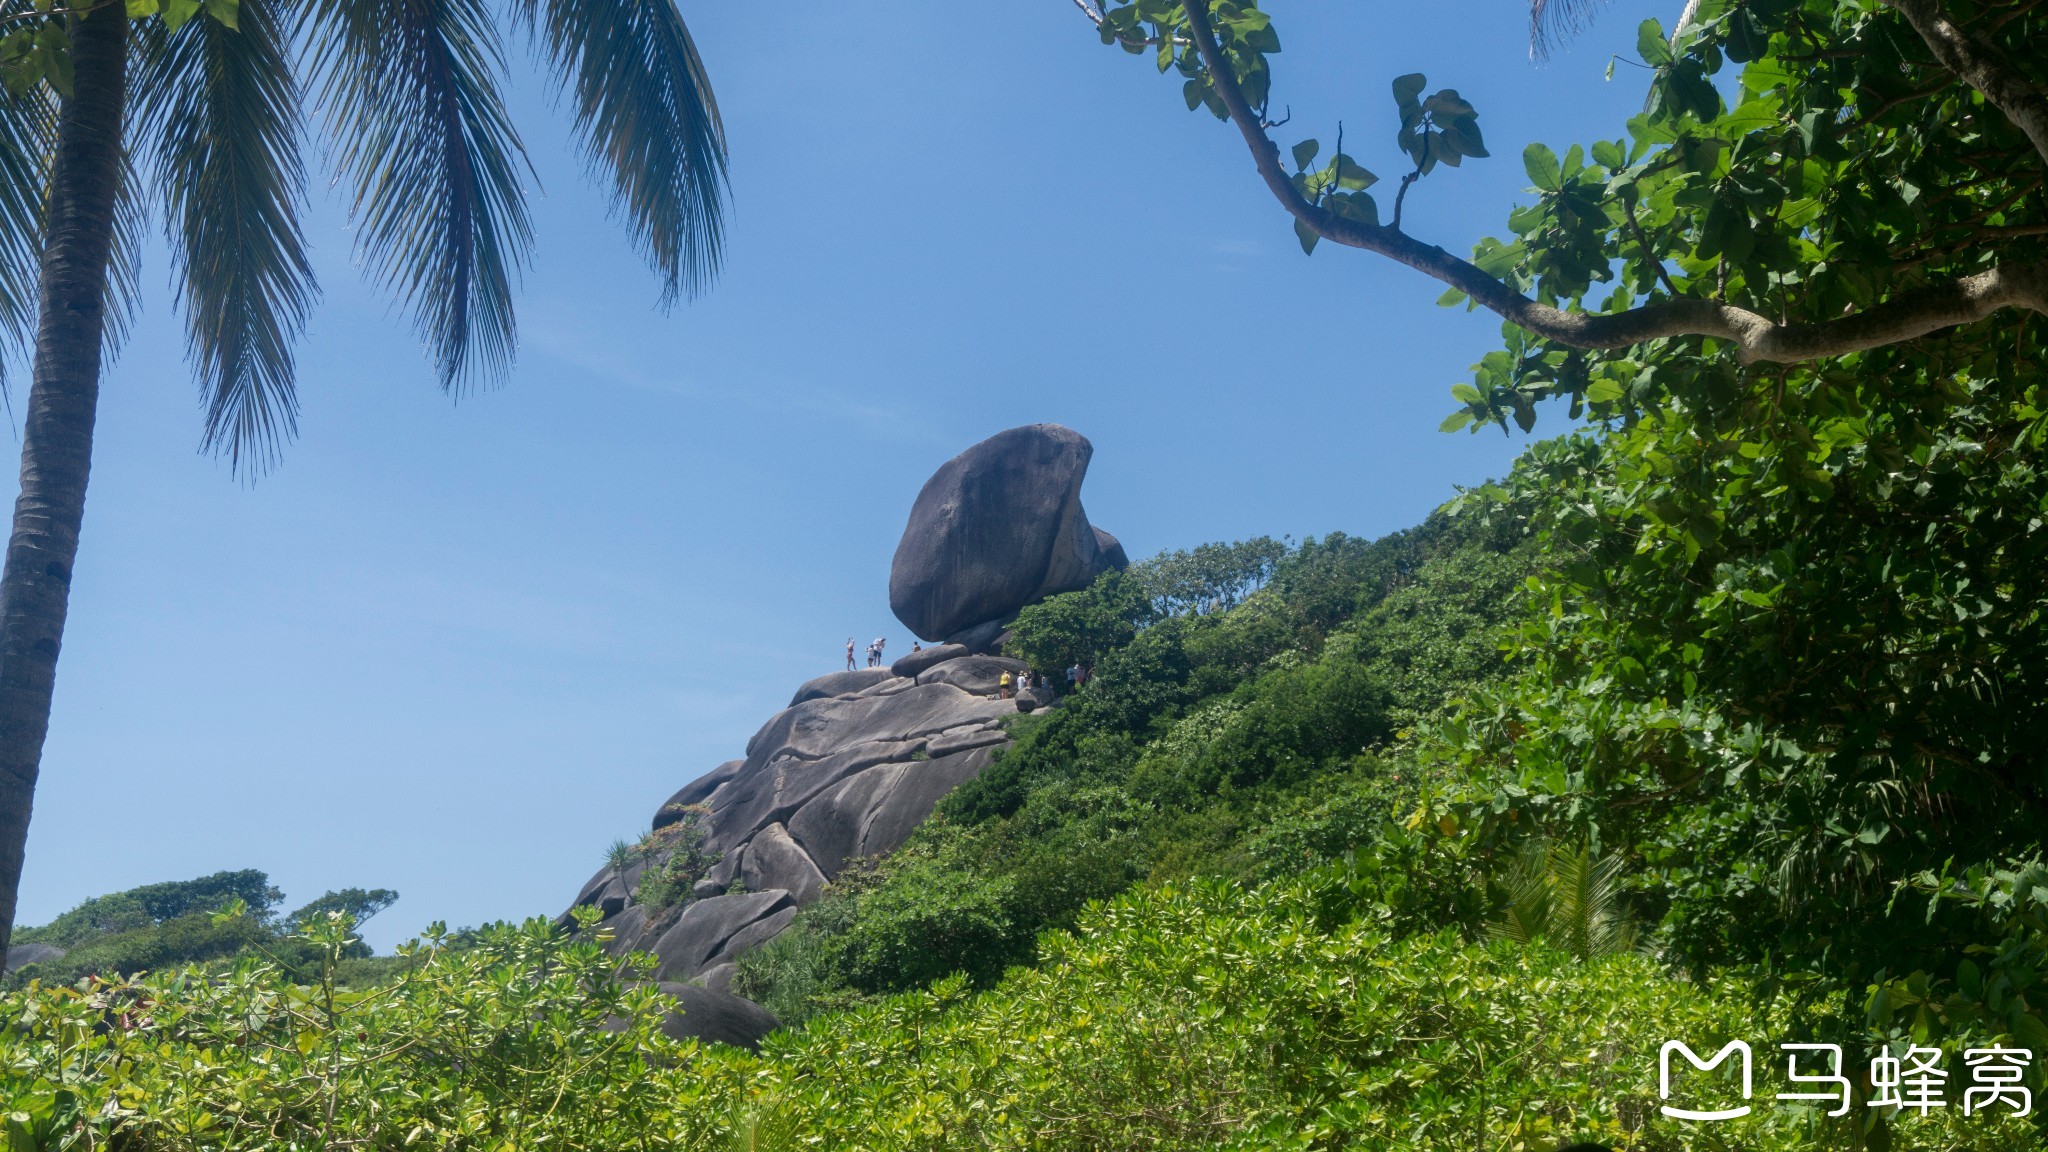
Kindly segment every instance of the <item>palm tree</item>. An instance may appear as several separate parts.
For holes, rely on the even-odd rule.
[[[1604,6],[1607,0],[1530,0],[1530,40],[1532,56],[1539,60],[1547,58],[1554,49],[1589,25],[1598,9]],[[1671,34],[1674,45],[1682,30],[1695,19],[1700,0],[1686,0]]]
[[[1526,844],[1506,877],[1507,902],[1488,929],[1491,936],[1525,945],[1544,938],[1552,946],[1585,960],[1636,949],[1640,935],[1625,906],[1621,885],[1622,863],[1616,856],[1597,857],[1589,846],[1575,848],[1537,838]]]
[[[502,27],[520,28],[565,90],[593,172],[609,184],[615,210],[658,275],[665,305],[704,286],[720,264],[726,157],[724,135],[703,66],[674,0],[510,0],[502,11],[476,0],[210,0],[207,18],[128,17],[135,0],[60,0],[55,20],[69,34],[69,74],[0,98],[0,338],[33,336],[31,384],[22,443],[21,487],[0,582],[0,953],[9,937],[82,519],[103,350],[117,337],[147,204],[160,206],[173,252],[192,362],[206,404],[202,443],[239,470],[266,468],[296,429],[293,346],[317,293],[300,226],[306,179],[299,152],[308,114],[319,117],[336,178],[349,190],[359,259],[405,306],[450,394],[503,377],[516,344],[511,292],[532,238],[521,179],[531,171],[502,101]],[[38,20],[29,0],[0,0],[0,21]],[[196,5],[167,0],[166,13]]]

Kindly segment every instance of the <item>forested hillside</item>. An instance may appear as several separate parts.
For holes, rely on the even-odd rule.
[[[1032,962],[1039,932],[1071,926],[1084,905],[1131,888],[1201,875],[1253,882],[1331,863],[1415,805],[1419,781],[1404,750],[1416,729],[1504,668],[1500,628],[1533,561],[1533,547],[1519,528],[1439,515],[1424,526],[1373,542],[1337,535],[1290,546],[1267,538],[1162,555],[1025,610],[1010,648],[1055,683],[1070,666],[1091,669],[1085,685],[1059,707],[1015,720],[1016,745],[942,803],[939,814],[897,853],[841,883],[790,932],[744,958],[734,986],[792,1020],[860,996],[917,988],[957,971],[986,986],[1011,965]]]

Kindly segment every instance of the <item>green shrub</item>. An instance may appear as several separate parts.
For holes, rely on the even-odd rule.
[[[430,939],[401,980],[368,995],[288,983],[276,967],[250,963],[210,979],[163,973],[140,983],[34,989],[0,996],[0,1094],[16,1149],[112,1144],[155,1152],[238,1152],[263,1148],[661,1148],[702,1152],[754,1145],[872,1152],[1188,1148],[1464,1152],[1472,1147],[1542,1152],[1585,1137],[1637,1152],[1787,1152],[1856,1147],[2003,1152],[2039,1147],[2031,1122],[1949,1108],[1899,1120],[1867,1108],[1837,1128],[1811,1111],[1776,1104],[1775,1041],[1842,1039],[1855,1062],[1879,1036],[1847,1026],[1839,999],[1800,1009],[1740,980],[1680,981],[1640,954],[1583,961],[1543,945],[1471,944],[1455,933],[1389,934],[1367,903],[1363,919],[1330,923],[1331,880],[1246,889],[1211,881],[1129,894],[1083,915],[1075,933],[1046,935],[1039,969],[1014,970],[984,993],[960,980],[817,1018],[771,1038],[760,1055],[667,1040],[656,1028],[665,1000],[619,982],[613,958],[540,922],[480,931],[475,949],[454,953]],[[1704,1051],[1733,1038],[1759,1046],[1757,1115],[1719,1125],[1688,1126],[1657,1115],[1657,1051],[1670,1038]],[[309,934],[330,972],[347,936],[342,918]]]

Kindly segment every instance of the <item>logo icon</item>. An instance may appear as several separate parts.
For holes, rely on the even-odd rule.
[[[1661,1101],[1671,1098],[1671,1057],[1674,1052],[1680,1053],[1698,1071],[1711,1071],[1720,1065],[1733,1053],[1740,1053],[1742,1099],[1747,1100],[1752,1097],[1753,1077],[1751,1048],[1745,1041],[1730,1041],[1709,1059],[1703,1060],[1683,1042],[1667,1041],[1659,1052],[1659,1093]],[[1697,1110],[1678,1108],[1665,1104],[1660,1107],[1661,1114],[1673,1118],[1698,1121],[1717,1121],[1744,1117],[1752,1111],[1747,1103],[1737,1107],[1718,1110]]]

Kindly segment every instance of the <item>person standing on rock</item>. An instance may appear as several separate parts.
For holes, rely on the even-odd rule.
[[[855,640],[850,636],[846,642],[845,652],[846,662],[846,670],[850,672],[856,670],[855,655]]]
[[[873,643],[871,650],[871,666],[878,666],[882,664],[886,642],[886,638],[878,637]]]
[[[1013,691],[1013,678],[1010,671],[1006,670],[1001,674],[999,682],[999,699],[1010,699]]]

